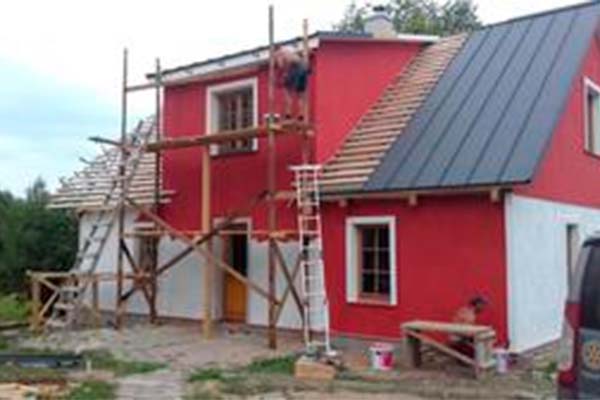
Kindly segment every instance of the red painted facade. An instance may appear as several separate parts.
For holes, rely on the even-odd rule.
[[[516,193],[528,196],[591,207],[600,207],[600,157],[585,151],[584,100],[584,77],[589,78],[600,86],[600,45],[597,40],[593,40],[580,72],[575,81],[564,112],[561,117],[554,135],[532,183],[516,189]]]
[[[312,72],[309,88],[312,119],[316,133],[313,145],[317,161],[322,162],[333,153],[344,137],[385,87],[403,68],[420,49],[421,44],[394,42],[323,40],[312,56]],[[266,139],[259,139],[258,152],[212,157],[212,214],[216,217],[225,215],[230,211],[245,206],[251,198],[266,189]],[[267,110],[267,72],[265,67],[259,71],[212,81],[192,83],[168,88],[165,95],[164,121],[165,135],[169,137],[204,134],[206,130],[206,90],[211,85],[253,77],[258,77],[258,114],[260,119]],[[196,230],[200,226],[201,172],[201,148],[192,148],[164,152],[164,186],[177,192],[171,204],[162,207],[161,214],[170,223],[180,229]],[[300,163],[300,138],[293,136],[277,138],[277,180],[279,189],[289,189],[292,178],[288,166]],[[278,214],[280,229],[295,228],[295,212],[282,202]],[[264,204],[252,213],[253,228],[264,229],[266,224],[266,212]],[[276,94],[278,111],[282,111],[282,93],[278,90]]]
[[[328,290],[330,294],[332,331],[363,337],[400,337],[400,323],[415,319],[452,320],[454,313],[476,295],[482,295],[488,299],[489,307],[481,316],[481,322],[494,326],[498,333],[500,342],[505,343],[507,333],[505,245],[503,204],[490,202],[489,196],[458,196],[454,197],[433,197],[420,199],[418,206],[409,206],[405,200],[387,200],[351,201],[346,208],[330,202],[324,209],[324,248]],[[396,244],[398,301],[396,306],[351,303],[346,302],[346,269],[345,234],[346,218],[356,216],[394,216],[396,221]]]
[[[475,295],[484,295],[491,303],[479,321],[494,326],[503,345],[507,343],[507,285],[504,204],[491,202],[488,195],[419,197],[419,205],[412,207],[402,200],[352,200],[345,208],[334,202],[323,206],[324,253],[328,291],[330,295],[332,329],[339,334],[367,337],[398,337],[400,323],[413,319],[450,320],[456,311]],[[338,40],[322,42],[313,54],[310,87],[311,114],[316,133],[313,144],[317,162],[323,162],[333,155],[349,131],[392,79],[397,76],[419,50],[419,44]],[[600,158],[584,153],[583,98],[583,77],[587,76],[600,84],[600,48],[594,43],[585,61],[553,138],[531,184],[515,188],[517,194],[571,203],[599,207],[600,189]],[[351,304],[346,301],[346,258],[345,241],[346,218],[354,216],[392,216],[396,218],[398,302],[397,306]],[[257,152],[212,158],[212,207],[215,218],[242,206],[266,187],[266,142],[260,139]],[[177,192],[171,204],[161,207],[161,214],[169,223],[180,229],[197,229],[200,225],[201,149],[191,149],[164,152],[164,186]],[[259,118],[266,112],[267,72],[263,69],[255,73],[168,88],[165,97],[165,130],[168,137],[203,134],[205,130],[206,89],[210,85],[254,76],[258,78]],[[277,139],[278,187],[289,190],[292,176],[287,167],[300,162],[300,137],[289,136]],[[279,205],[279,228],[295,228],[295,210],[282,201]],[[250,214],[254,229],[265,229],[266,213],[264,205]]]

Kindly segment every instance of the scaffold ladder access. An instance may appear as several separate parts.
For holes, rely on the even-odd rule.
[[[324,350],[326,354],[331,354],[330,334],[329,306],[325,283],[325,276],[322,246],[322,229],[320,207],[319,178],[322,166],[305,164],[291,168],[295,175],[295,183],[297,207],[298,212],[297,219],[299,235],[299,249],[300,253],[303,306],[305,320],[304,329],[304,336],[307,352],[312,353]]]

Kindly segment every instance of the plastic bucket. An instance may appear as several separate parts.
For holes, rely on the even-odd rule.
[[[494,349],[494,353],[496,364],[496,369],[497,373],[501,374],[505,374],[508,373],[509,359],[509,352],[505,349],[499,348]]]
[[[393,345],[386,343],[375,343],[369,348],[371,357],[371,366],[374,370],[383,371],[388,371],[392,370],[393,366],[393,355],[394,349]]]

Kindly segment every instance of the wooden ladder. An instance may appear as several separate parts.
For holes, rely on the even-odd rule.
[[[49,318],[45,322],[46,328],[62,329],[69,328],[76,322],[84,301],[86,291],[98,266],[103,251],[110,237],[111,232],[117,220],[116,209],[125,205],[119,203],[126,197],[129,187],[135,176],[145,151],[146,146],[155,130],[154,117],[150,117],[140,122],[126,146],[127,157],[118,161],[118,167],[125,166],[125,174],[121,176],[116,176],[111,179],[108,191],[103,197],[102,206],[94,219],[91,227],[77,254],[74,264],[71,270],[71,276],[60,285],[57,301],[53,304]],[[118,188],[122,188],[123,193],[119,193]]]

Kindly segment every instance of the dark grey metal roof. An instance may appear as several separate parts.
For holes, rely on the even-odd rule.
[[[593,2],[489,26],[473,33],[447,69],[426,101],[387,153],[378,167],[369,178],[364,188],[373,191],[449,188],[476,185],[493,185],[529,182],[532,178],[564,109],[574,80],[581,66],[600,16],[600,3]]]

